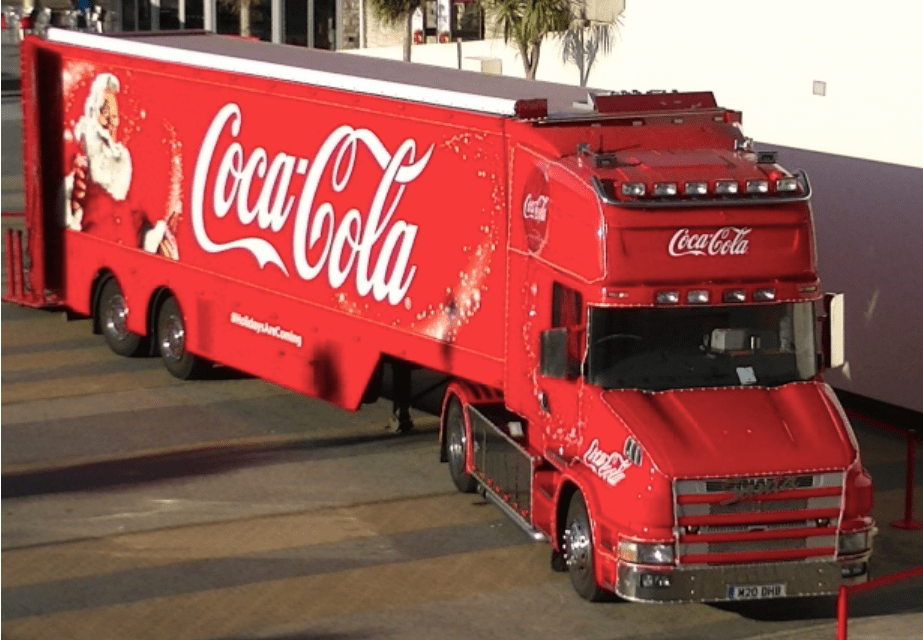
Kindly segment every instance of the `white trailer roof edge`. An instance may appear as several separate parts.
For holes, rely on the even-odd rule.
[[[341,90],[436,106],[441,106],[507,117],[516,117],[516,100],[406,84],[310,69],[225,55],[182,49],[114,37],[83,33],[65,29],[51,28],[47,32],[47,41],[90,49],[218,71],[231,72],[307,85]]]

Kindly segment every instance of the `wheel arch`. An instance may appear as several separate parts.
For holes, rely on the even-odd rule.
[[[580,494],[583,498],[595,540],[598,532],[598,522],[597,517],[598,497],[590,487],[590,483],[586,482],[586,478],[581,479],[571,473],[566,473],[562,478],[558,487],[554,504],[554,521],[551,528],[554,536],[553,543],[555,549],[559,550],[566,523],[569,506],[575,495]]]
[[[468,407],[483,404],[499,402],[503,400],[503,394],[499,390],[479,384],[471,383],[461,379],[455,379],[450,381],[446,389],[441,407],[439,428],[440,462],[448,462],[445,433],[445,422],[448,404],[452,398],[457,398],[461,403],[466,432],[470,447],[472,432]]]
[[[552,542],[554,549],[561,550],[561,543],[566,525],[566,518],[570,503],[574,495],[582,492],[578,484],[570,477],[565,477],[560,484],[557,494],[554,511],[554,520],[551,527],[553,534],[553,538]]]
[[[101,300],[101,296],[106,284],[111,280],[115,280],[122,287],[113,271],[109,267],[105,267],[98,270],[91,282],[89,294],[89,307],[92,326],[92,333],[99,336],[102,332],[99,315],[99,305]]]

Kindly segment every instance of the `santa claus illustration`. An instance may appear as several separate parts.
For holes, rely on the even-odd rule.
[[[74,127],[74,138],[80,150],[73,162],[73,170],[65,179],[65,222],[68,228],[178,260],[178,250],[174,233],[178,219],[177,211],[169,211],[160,219],[153,218],[131,196],[133,166],[130,151],[119,140],[120,113],[118,96],[121,82],[112,73],[101,73],[93,80],[82,115]]]

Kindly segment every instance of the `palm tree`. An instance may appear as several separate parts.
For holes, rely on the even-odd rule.
[[[572,63],[577,66],[581,88],[585,87],[591,70],[598,54],[608,55],[611,51],[615,37],[615,31],[622,25],[620,16],[610,23],[597,23],[579,19],[574,20],[563,38],[562,58],[565,63]]]
[[[423,5],[423,0],[368,0],[368,4],[378,19],[387,24],[394,25],[404,22],[406,26],[404,38],[404,46],[403,59],[408,63],[411,59],[412,27],[412,18],[415,11]]]
[[[523,63],[525,74],[528,79],[535,79],[538,66],[542,42],[547,35],[554,35],[561,37],[570,27],[572,15],[568,0],[482,0],[482,4],[493,16],[496,27],[503,32],[505,42],[513,42],[518,48]]]

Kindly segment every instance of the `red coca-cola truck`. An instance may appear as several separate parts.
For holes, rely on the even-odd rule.
[[[113,350],[129,356],[153,347],[173,374],[188,378],[217,362],[351,410],[376,397],[382,368],[432,370],[448,377],[440,428],[441,454],[459,491],[481,491],[534,538],[551,542],[553,569],[567,570],[579,595],[592,600],[611,592],[632,600],[667,602],[733,600],[826,594],[867,579],[873,532],[871,479],[863,468],[853,431],[820,370],[836,362],[837,305],[825,305],[818,274],[807,176],[785,170],[772,153],[754,151],[740,130],[741,114],[719,107],[710,93],[588,94],[584,89],[287,47],[200,32],[101,36],[54,29],[21,45],[27,237],[8,235],[9,300],[90,317]],[[402,382],[395,388],[399,409],[407,409]]]

